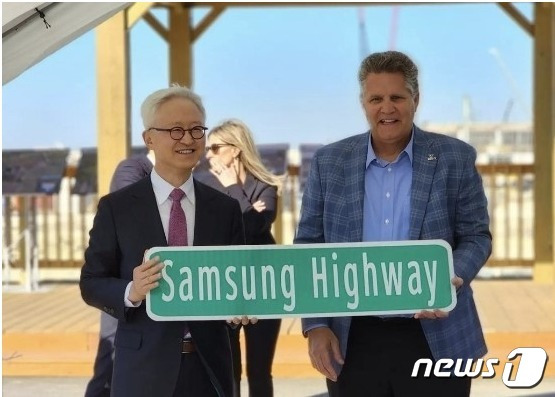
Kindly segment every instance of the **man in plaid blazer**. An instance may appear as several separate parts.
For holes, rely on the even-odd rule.
[[[412,316],[384,317],[365,316],[303,319],[303,330],[309,341],[309,353],[313,366],[327,378],[328,389],[332,397],[441,395],[466,396],[470,394],[470,378],[446,377],[410,377],[415,361],[422,358],[474,359],[485,355],[486,348],[470,284],[491,253],[491,239],[486,199],[480,177],[475,167],[476,153],[472,147],[457,139],[421,130],[412,123],[419,99],[417,67],[404,53],[390,51],[368,55],[360,67],[361,101],[371,130],[323,147],[315,154],[303,198],[301,216],[295,243],[331,243],[369,241],[443,239],[452,246],[455,275],[453,283],[457,288],[457,305],[451,312],[431,311],[417,313]]]

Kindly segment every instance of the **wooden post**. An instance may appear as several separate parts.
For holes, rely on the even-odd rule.
[[[4,245],[11,249],[12,241],[12,196],[5,195],[7,196],[2,196],[3,204],[3,212],[4,226],[3,233]]]
[[[37,290],[40,278],[38,265],[39,261],[38,233],[37,214],[37,207],[38,197],[32,194],[29,198],[29,241],[26,243],[29,244],[29,249],[31,265],[29,272],[26,276],[29,281],[32,290]]]
[[[555,284],[555,257],[554,252],[555,236],[554,232],[555,218],[555,198],[554,194],[555,182],[555,5],[551,3],[535,3],[534,78],[534,126],[535,186],[534,200],[535,210],[535,255],[534,280],[543,283]]]
[[[23,195],[17,196],[18,204],[19,221],[17,238],[20,238],[22,233],[27,229],[28,225],[28,212],[27,197]],[[25,239],[21,239],[19,242],[19,265],[23,270],[25,266],[25,262],[27,259],[25,246],[27,243]]]
[[[98,193],[99,197],[108,193],[110,181],[117,164],[128,156],[130,148],[129,109],[129,53],[126,11],[121,11],[99,26],[96,33],[97,43],[98,124]]]
[[[49,213],[50,213],[49,209],[51,204],[51,200],[52,196],[47,196],[42,196],[41,204],[42,210],[41,208],[43,222],[42,229],[42,237],[43,253],[43,257],[44,263],[48,264],[50,259],[50,251],[49,246],[50,242],[48,237],[50,233],[49,234],[50,229],[49,224]]]
[[[54,218],[55,216],[55,229],[54,240],[56,243],[56,254],[54,259],[60,263],[62,259],[62,223],[61,219],[62,207],[61,203],[64,201],[60,199],[60,192],[56,197]]]
[[[290,186],[290,200],[291,220],[290,227],[293,232],[293,237],[294,239],[297,227],[297,204],[296,200],[298,193],[299,181],[300,167],[296,165],[288,165],[288,178]]]
[[[88,245],[88,231],[89,229],[87,225],[86,218],[86,195],[79,195],[79,204],[81,219],[81,225],[80,223],[81,228],[80,232],[81,236],[81,243],[80,252],[84,252]]]
[[[74,252],[75,236],[74,238],[75,231],[75,227],[73,199],[73,195],[69,191],[68,198],[68,220],[67,220],[69,232],[68,236],[69,254],[69,263],[73,263],[75,261],[80,258],[74,258]]]
[[[283,232],[283,201],[282,197],[278,197],[277,204],[277,209],[276,218],[273,224],[273,233],[276,243],[280,245],[284,243]]]
[[[193,83],[192,68],[193,60],[191,18],[190,6],[179,3],[174,3],[169,9],[169,29],[168,33],[169,45],[169,84],[176,83],[191,88]]]

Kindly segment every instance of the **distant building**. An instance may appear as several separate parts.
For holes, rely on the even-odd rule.
[[[531,122],[524,122],[518,123],[512,122],[502,123],[486,122],[442,123],[426,122],[421,124],[421,128],[430,131],[436,131],[462,140],[472,145],[478,151],[477,164],[484,164],[508,163],[515,164],[531,164],[534,162],[533,145],[533,127]]]

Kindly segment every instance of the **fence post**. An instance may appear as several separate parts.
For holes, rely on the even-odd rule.
[[[31,238],[31,233],[28,227],[24,232],[24,236],[23,240],[25,253],[25,260],[24,264],[25,274],[25,289],[28,293],[32,291],[31,260],[31,246],[30,242]]]

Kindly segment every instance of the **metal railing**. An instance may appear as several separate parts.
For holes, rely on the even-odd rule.
[[[14,282],[12,274],[14,260],[13,262],[14,253],[22,242],[24,249],[24,278],[19,287],[22,287],[25,291],[30,292],[38,290],[39,286],[39,274],[37,245],[32,241],[33,237],[30,228],[26,228],[10,246],[2,246],[2,269],[3,275],[2,284],[4,288],[9,288],[13,286]]]

